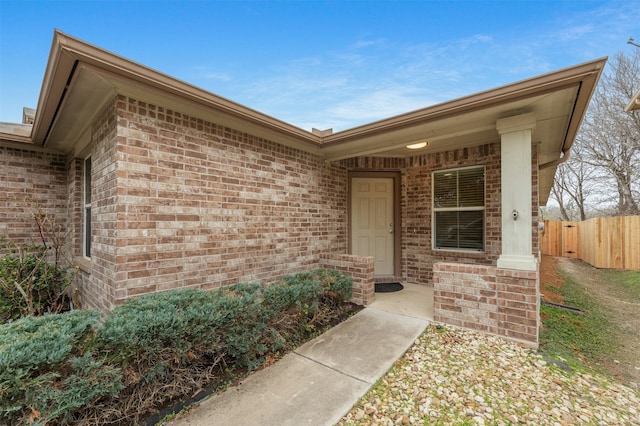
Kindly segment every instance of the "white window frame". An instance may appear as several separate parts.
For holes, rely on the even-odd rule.
[[[438,170],[432,171],[431,177],[432,179],[431,203],[432,209],[432,230],[431,235],[433,251],[451,251],[458,252],[481,253],[486,252],[486,169],[484,165],[475,165],[472,166]],[[435,202],[436,181],[435,176],[443,172],[457,172],[461,170],[469,170],[471,169],[482,169],[484,175],[483,196],[483,206],[463,207],[436,207]],[[448,211],[483,211],[482,220],[483,227],[482,232],[482,249],[471,248],[438,247],[436,243],[436,212],[446,212]]]
[[[90,170],[91,166],[91,155],[85,157],[83,161],[83,175],[82,194],[83,216],[82,227],[83,225],[82,253],[85,258],[91,258],[91,200],[92,196],[91,191],[92,182]]]

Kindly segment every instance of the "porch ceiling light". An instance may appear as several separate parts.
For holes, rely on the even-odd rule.
[[[410,149],[419,149],[423,148],[427,146],[427,142],[425,141],[417,143],[416,143],[405,146]]]

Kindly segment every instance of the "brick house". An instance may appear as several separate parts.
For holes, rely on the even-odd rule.
[[[26,214],[25,199],[32,198],[54,215],[69,234],[69,241],[81,270],[77,287],[82,307],[107,311],[133,296],[179,288],[213,289],[242,281],[271,281],[282,275],[319,267],[330,267],[347,271],[355,278],[354,301],[366,305],[374,299],[374,280],[393,280],[434,286],[435,320],[490,332],[536,345],[538,332],[538,206],[546,203],[557,165],[567,156],[606,59],[597,60],[344,131],[306,131],[210,93],[56,31],[36,111],[25,110],[25,123],[0,126],[0,231],[16,241],[28,241],[36,230]]]

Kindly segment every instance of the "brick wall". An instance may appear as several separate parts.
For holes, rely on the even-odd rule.
[[[100,152],[97,157],[116,160],[113,181],[96,181],[97,185],[108,185],[99,214],[114,221],[115,230],[103,226],[94,233],[96,245],[109,245],[109,250],[98,250],[95,255],[116,271],[116,303],[140,294],[186,287],[210,289],[238,282],[272,280],[286,274],[318,267],[319,255],[326,252],[346,252],[346,171],[339,166],[328,164],[316,156],[154,105],[123,97],[116,99],[117,135],[113,154]],[[118,213],[103,211],[113,204]],[[103,276],[110,281],[104,264]],[[112,190],[117,193],[113,197],[105,195]]]
[[[36,206],[54,220],[53,228],[62,230],[66,229],[67,212],[66,189],[66,177],[65,157],[59,154],[33,151],[0,146],[0,236],[4,237],[21,246],[32,244],[43,244],[33,215]]]
[[[353,281],[353,295],[351,301],[354,303],[365,306],[373,302],[375,297],[374,264],[374,259],[371,257],[366,257],[346,254],[334,253],[325,253],[320,256],[320,268],[334,269],[345,273],[352,277]]]
[[[411,282],[427,284],[432,282],[432,265],[437,262],[456,262],[495,265],[501,251],[501,239],[500,228],[501,224],[500,171],[500,143],[490,144],[432,154],[420,155],[406,159],[390,158],[354,158],[342,161],[341,164],[350,171],[369,170],[401,172],[401,204],[402,234],[401,259],[402,279]],[[438,170],[471,166],[480,165],[485,166],[486,208],[485,214],[486,224],[486,249],[482,253],[439,250],[432,250],[431,220],[432,216],[432,195],[431,172]]]
[[[451,324],[495,334],[523,342],[536,348],[538,343],[539,302],[538,271],[517,271],[486,265],[468,265],[457,263],[435,263],[434,268],[434,317],[435,321]]]
[[[401,278],[405,281],[428,284],[433,280],[433,265],[442,262],[494,266],[501,249],[500,220],[500,144],[496,143],[403,159],[363,157],[328,164],[320,157],[157,106],[120,96],[107,105],[92,124],[93,202],[93,258],[79,278],[83,306],[107,311],[131,296],[182,287],[211,289],[242,281],[272,280],[286,274],[317,267],[322,254],[325,263],[338,260],[362,267],[363,278],[369,275],[366,263],[339,257],[347,251],[347,180],[349,171],[400,171],[401,181]],[[1,198],[0,215],[14,238],[31,239],[33,231],[22,217],[13,196],[22,199],[34,193],[47,208],[69,221],[75,255],[82,254],[82,159],[0,147]],[[431,250],[431,171],[484,164],[486,171],[486,252],[480,253]],[[533,173],[533,253],[537,254],[537,175]],[[367,284],[359,287],[354,297],[366,304],[373,296]]]
[[[438,262],[455,262],[492,265],[496,263],[501,251],[501,236],[500,155],[500,143],[486,145],[427,155],[412,158],[407,167],[407,179],[409,183],[407,198],[415,201],[407,204],[407,220],[422,223],[428,228],[425,233],[415,232],[412,226],[408,225],[406,233],[407,237],[405,242],[410,259],[407,259],[407,270],[408,278],[420,282],[432,282],[432,265]],[[485,167],[485,251],[481,253],[432,250],[431,220],[432,216],[432,190],[431,171],[481,165]],[[424,268],[425,263],[429,265],[428,269]]]
[[[83,160],[79,158],[75,158],[72,156],[66,160],[66,179],[67,183],[66,206],[68,220],[70,249],[72,254],[77,257],[82,256],[83,216]]]
[[[100,112],[92,124],[91,131],[91,176],[92,186],[91,235],[92,241],[90,266],[84,269],[80,277],[79,285],[81,306],[85,308],[97,309],[104,312],[115,308],[118,288],[118,284],[116,253],[118,242],[116,223],[116,212],[118,208],[117,167],[116,109],[114,100]],[[74,185],[71,189],[75,203],[79,203],[80,211],[75,211],[76,252],[82,255],[83,233],[83,191],[84,159],[73,160],[70,170],[74,177]]]

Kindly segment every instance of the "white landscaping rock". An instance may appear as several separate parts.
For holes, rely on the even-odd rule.
[[[640,394],[629,388],[601,377],[578,373],[567,373],[549,365],[540,357],[514,343],[498,337],[452,327],[442,328],[431,326],[370,392],[340,421],[338,425],[430,424],[434,423],[446,425],[465,424],[491,424],[504,425],[521,422],[540,425],[556,425],[579,424],[612,425],[640,424]]]

